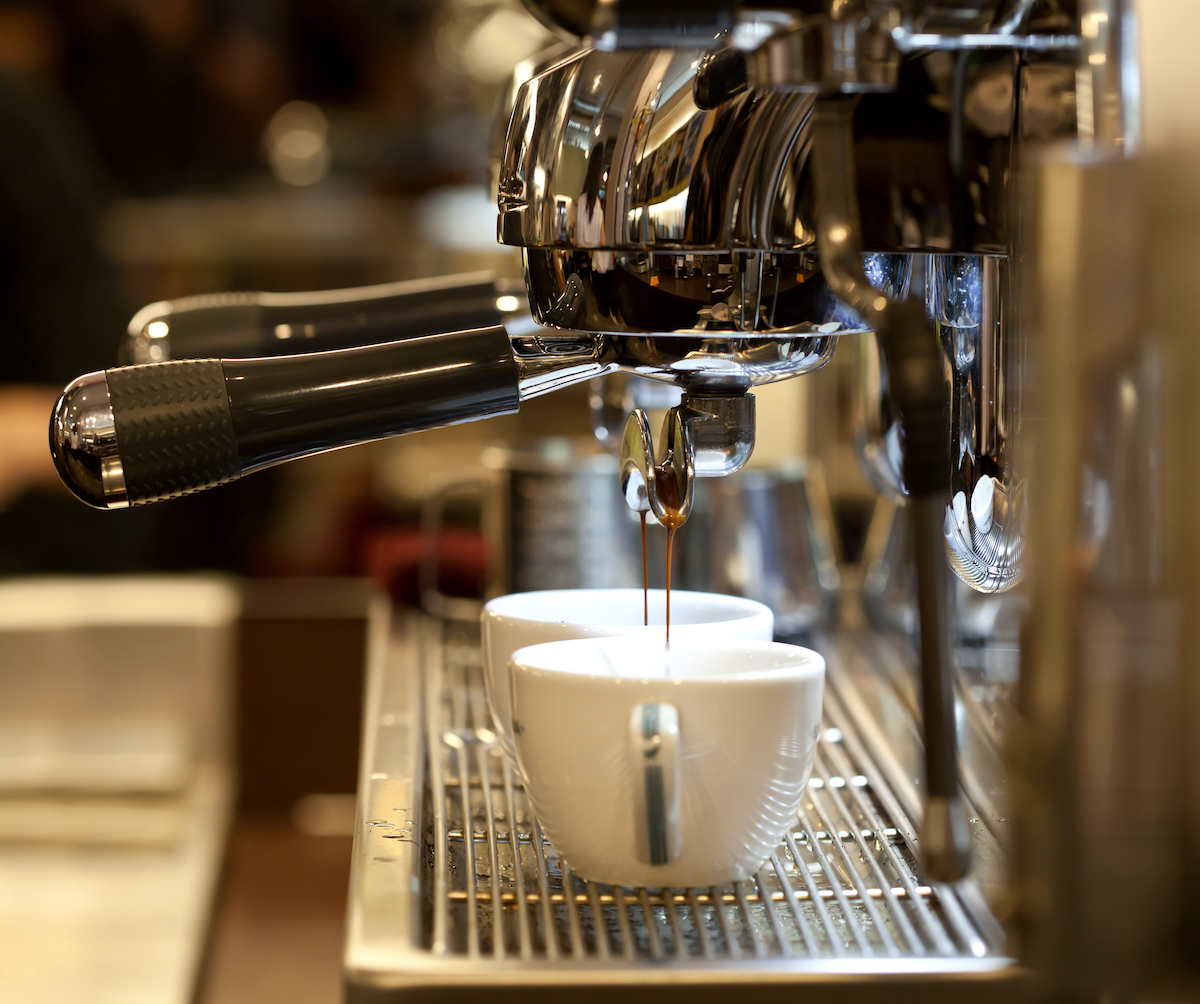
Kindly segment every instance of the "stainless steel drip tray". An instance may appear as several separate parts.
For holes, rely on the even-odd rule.
[[[931,886],[917,876],[912,813],[893,792],[852,722],[831,657],[823,734],[808,794],[792,830],[753,880],[711,889],[642,889],[609,887],[579,880],[544,840],[517,781],[489,731],[476,629],[462,625],[414,618],[370,670],[345,960],[348,1001],[421,1000],[467,992],[577,999],[602,993],[660,1002],[675,992],[689,1000],[753,989],[756,999],[865,1000],[886,991],[894,998],[1012,1001],[1033,996],[1031,981],[1004,953],[1002,934],[973,885]]]

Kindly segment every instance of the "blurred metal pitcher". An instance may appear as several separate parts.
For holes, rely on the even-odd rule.
[[[562,588],[633,587],[642,585],[639,518],[626,506],[620,494],[617,458],[598,451],[592,438],[551,437],[523,443],[488,446],[480,455],[485,472],[452,477],[425,498],[421,512],[426,551],[421,572],[421,605],[438,616],[469,619],[479,616],[480,602],[446,595],[439,590],[436,541],[447,499],[454,493],[477,492],[482,493],[481,524],[490,555],[486,593],[488,597],[511,592]]]
[[[692,515],[681,532],[682,547],[680,584],[682,588],[740,595],[763,602],[774,611],[776,636],[788,637],[829,626],[835,614],[840,584],[828,497],[819,466],[796,461],[770,470],[745,469],[726,478],[697,481]]]

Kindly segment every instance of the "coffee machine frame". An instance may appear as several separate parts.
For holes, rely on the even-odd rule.
[[[881,480],[913,509],[920,600],[927,792],[920,842],[928,870],[952,879],[961,873],[968,820],[958,793],[942,550],[949,520],[966,552],[1010,567],[1020,559],[1024,494],[1004,437],[1017,431],[1021,354],[1014,251],[1021,237],[1016,191],[1023,145],[1064,135],[1122,154],[1137,143],[1129,15],[1117,0],[1038,5],[1037,0],[806,3],[784,16],[736,13],[719,1],[665,14],[661,4],[554,2],[537,7],[547,21],[593,41],[530,72],[516,96],[498,184],[501,239],[524,247],[531,317],[487,318],[484,326],[276,358],[183,360],[91,375],[71,385],[56,411],[51,437],[64,479],[90,503],[114,508],[205,488],[283,460],[365,440],[515,410],[520,400],[617,369],[678,383],[689,397],[673,418],[676,442],[704,439],[705,426],[729,425],[712,474],[733,470],[753,436],[746,423],[724,423],[751,386],[821,366],[844,333],[864,339],[864,439]],[[396,884],[362,857],[393,865],[378,840],[413,843],[425,751],[435,796],[446,757],[456,763],[463,853],[473,862],[472,789],[492,790],[486,725],[471,716],[468,680],[462,716],[446,721],[436,680],[425,696],[376,705],[379,729],[402,723],[407,754],[388,753],[408,788],[364,784],[367,826],[395,830],[384,811],[408,813],[410,828],[360,838],[356,880],[382,913],[422,910],[411,897],[382,905]],[[683,984],[771,983],[770,973],[833,995],[860,976],[923,994],[944,973],[1011,991],[1020,972],[1002,957],[979,963],[891,960],[876,971],[844,960],[778,966],[761,950],[761,932],[751,936],[754,964],[671,970]],[[601,990],[645,981],[652,967],[542,965],[521,948],[517,958],[471,980]],[[432,945],[402,944],[407,964],[449,978],[437,918],[462,907],[438,871]],[[905,798],[875,781],[865,759],[854,753],[827,781],[865,776],[889,810],[905,808]],[[555,902],[535,823],[529,825],[540,906],[549,926]],[[641,891],[643,918],[660,907],[680,946],[674,909],[690,895]],[[952,439],[942,394],[943,350],[954,360],[958,432]],[[871,717],[856,714],[854,691],[844,687],[841,735],[872,735]],[[906,302],[915,255],[937,276],[922,307]],[[301,303],[273,328],[280,341],[318,328]],[[558,894],[572,933],[581,901],[568,872]],[[463,657],[434,638],[425,679]],[[451,866],[445,801],[426,817]],[[380,975],[362,999],[402,989],[377,954]],[[142,318],[146,339],[173,327],[172,309]],[[392,294],[336,296],[349,313]],[[960,505],[943,497],[951,477],[966,470]],[[778,935],[774,893],[754,901]],[[384,734],[376,732],[363,764],[379,766]],[[466,914],[467,956],[481,946]],[[721,914],[725,898],[688,904]],[[997,575],[983,586],[1010,586],[1017,575]],[[805,835],[815,854],[829,829]],[[495,829],[483,834],[497,863]],[[366,779],[390,781],[391,766]],[[791,908],[783,868],[780,896]]]

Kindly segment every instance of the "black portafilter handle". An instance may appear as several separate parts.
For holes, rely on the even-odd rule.
[[[207,294],[148,304],[135,315],[120,346],[119,361],[126,365],[185,359],[262,357],[339,349],[449,331],[486,327],[500,323],[506,296],[514,309],[526,301],[523,289],[510,292],[504,281],[484,272],[347,289],[297,293],[238,292]]]
[[[952,646],[949,613],[949,571],[944,552],[945,501],[950,475],[950,431],[949,398],[941,349],[922,306],[914,301],[888,304],[883,329],[878,333],[886,362],[890,393],[899,414],[904,436],[903,478],[913,512],[913,545],[916,564],[920,634],[920,665],[925,764],[925,812],[920,834],[923,865],[930,878],[941,882],[961,879],[969,868],[971,843],[958,774]]]
[[[120,367],[82,376],[67,387],[54,408],[50,429],[51,451],[64,484],[80,499],[97,508],[113,509],[168,499],[210,488],[284,461],[389,436],[515,412],[519,404],[518,374],[506,328],[495,325],[341,350],[270,358],[180,360]]]

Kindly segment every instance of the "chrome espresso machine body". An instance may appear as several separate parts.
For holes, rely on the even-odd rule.
[[[51,422],[51,446],[64,481],[84,502],[108,509],[204,490],[282,461],[381,437],[512,412],[526,399],[619,370],[682,388],[656,447],[643,412],[632,413],[621,437],[621,490],[634,510],[688,509],[694,478],[727,475],[744,465],[754,447],[753,387],[821,368],[839,345],[858,356],[859,453],[871,484],[907,510],[919,629],[917,672],[907,679],[901,643],[877,638],[873,656],[830,654],[831,693],[816,790],[800,828],[750,890],[604,890],[577,881],[543,842],[488,728],[462,637],[424,632],[421,653],[440,667],[423,684],[374,673],[369,705],[348,961],[355,1000],[496,985],[517,991],[726,993],[743,982],[782,995],[965,994],[1003,1000],[1046,993],[1010,956],[996,922],[968,873],[972,848],[991,863],[1003,857],[1002,819],[973,780],[963,796],[957,750],[987,709],[956,710],[950,572],[982,594],[1008,591],[1025,573],[1027,491],[1016,448],[1025,412],[1021,280],[1025,168],[1035,150],[1063,138],[1120,159],[1136,142],[1136,65],[1132,17],[1119,0],[812,0],[756,10],[717,0],[686,4],[600,0],[529,0],[532,12],[570,41],[518,70],[496,168],[499,241],[523,248],[528,311],[500,312],[512,293],[483,276],[304,295],[235,294],[150,305],[134,318],[125,351],[131,364],[79,378],[62,395]],[[906,678],[898,690],[923,766],[906,774],[867,707],[888,703],[865,695],[888,671]]]

